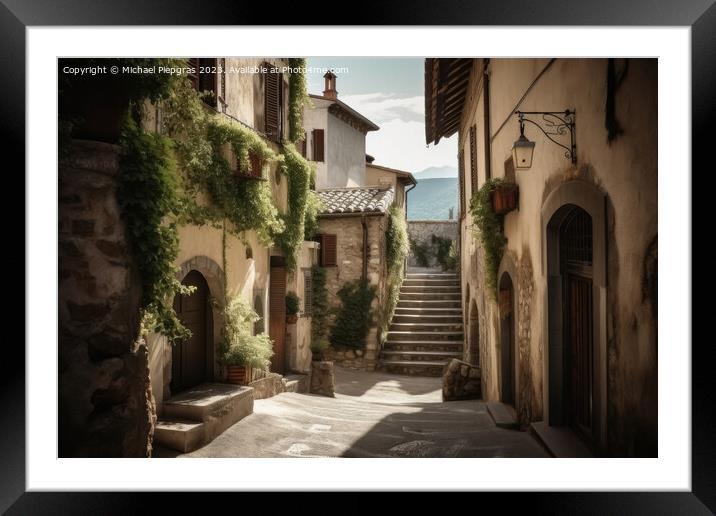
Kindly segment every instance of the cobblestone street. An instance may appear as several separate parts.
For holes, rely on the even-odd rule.
[[[496,427],[486,409],[486,404],[480,401],[441,402],[440,378],[415,377],[359,372],[336,368],[336,398],[293,393],[285,393],[255,402],[253,414],[243,419],[207,445],[183,457],[548,457],[540,445],[528,433]],[[155,453],[156,457],[176,456],[175,452],[159,448]]]

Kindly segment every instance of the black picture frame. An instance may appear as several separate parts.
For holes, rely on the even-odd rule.
[[[339,24],[404,25],[473,25],[690,26],[692,41],[692,168],[707,173],[714,169],[707,157],[716,135],[711,119],[716,110],[716,6],[713,0],[607,0],[584,2],[509,0],[481,2],[419,0],[407,3],[363,2],[350,18],[341,16]],[[224,0],[182,0],[164,1],[128,0],[100,3],[95,0],[0,0],[0,126],[6,189],[11,157],[16,185],[13,196],[19,198],[24,189],[25,152],[26,56],[25,29],[32,26],[93,25],[165,25],[328,24],[329,10],[304,7],[282,17],[273,5],[266,2],[239,2]],[[711,356],[712,338],[690,342],[665,342],[661,345],[692,346],[692,492],[665,492],[484,494],[486,498],[499,497],[498,504],[509,500],[511,510],[523,507],[534,513],[635,514],[707,514],[716,511],[716,404],[713,400],[714,385]],[[0,393],[3,429],[0,433],[0,512],[11,514],[125,514],[147,505],[145,495],[124,493],[25,493],[25,350],[3,337],[5,345],[0,363]],[[24,234],[24,225],[20,227],[17,207],[4,206],[6,213],[5,222]],[[182,496],[160,495],[164,511],[186,504]],[[25,275],[30,274],[19,254],[9,261],[15,270],[22,265]],[[692,267],[698,270],[709,270],[697,265],[697,260],[705,258],[692,253]],[[673,131],[686,131],[688,127],[674,127]],[[691,283],[691,276],[684,273],[684,281]],[[212,502],[222,504],[224,496]]]

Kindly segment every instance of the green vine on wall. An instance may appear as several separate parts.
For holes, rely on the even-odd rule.
[[[175,222],[164,223],[177,208],[175,163],[172,157],[170,140],[158,134],[146,132],[128,115],[120,139],[121,152],[120,159],[120,170],[117,195],[126,229],[126,234],[138,266],[142,282],[141,315],[143,326],[166,336],[172,340],[188,338],[191,332],[181,324],[172,308],[173,298],[176,294],[188,294],[193,291],[179,282],[174,264],[178,254],[179,244]]]
[[[386,286],[386,295],[381,312],[380,328],[382,341],[388,329],[398,302],[399,292],[403,282],[405,262],[410,246],[404,210],[393,204],[388,213],[388,226],[385,234],[386,244],[387,277]]]
[[[304,134],[303,123],[303,109],[309,99],[305,74],[306,58],[289,58],[289,67],[292,71],[289,77],[289,140],[294,144],[303,139]]]
[[[360,349],[365,347],[367,336],[374,316],[371,304],[376,295],[377,287],[365,279],[361,279],[344,283],[337,293],[341,303],[337,311],[335,322],[331,330],[330,341],[333,346]]]
[[[471,200],[470,209],[476,228],[475,235],[481,242],[484,254],[486,277],[485,276],[486,285],[496,299],[497,296],[497,278],[499,267],[507,240],[502,231],[504,216],[495,214],[491,201],[492,192],[499,185],[504,183],[503,178],[491,178],[475,194]]]
[[[329,322],[330,310],[326,286],[326,269],[315,264],[311,269],[312,287],[311,328],[311,336],[312,342],[318,342],[327,339],[329,331]]]

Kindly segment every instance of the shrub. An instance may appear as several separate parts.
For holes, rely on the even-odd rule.
[[[433,234],[431,236],[431,240],[433,248],[437,263],[445,270],[449,269],[448,268],[448,258],[450,251],[451,246],[453,241],[451,239],[438,236]]]
[[[412,252],[419,267],[429,267],[432,255],[432,251],[430,245],[425,242],[419,242],[411,239],[410,243]]]
[[[400,207],[393,205],[389,211],[388,226],[386,233],[386,248],[387,270],[386,295],[382,308],[380,325],[381,333],[380,337],[381,341],[387,331],[399,298],[399,293],[403,280],[405,259],[410,249],[410,245],[404,211]]]
[[[330,341],[333,346],[356,348],[364,348],[365,340],[373,320],[373,312],[371,308],[371,304],[376,294],[376,287],[364,279],[359,280],[345,283],[338,292],[341,304],[337,314],[336,320],[331,332]]]
[[[260,369],[268,370],[270,363],[270,359],[273,355],[273,344],[268,335],[264,333],[256,335],[251,335],[251,326],[260,318],[251,306],[240,295],[229,300],[224,310],[224,326],[222,332],[222,337],[219,347],[219,356],[221,361],[227,365],[237,365]]]
[[[300,304],[300,300],[298,296],[295,292],[288,292],[285,299],[286,303],[286,313],[289,315],[293,315],[299,313]]]
[[[324,355],[325,351],[329,348],[330,344],[326,338],[322,338],[311,342],[310,348],[312,353],[312,360],[318,361],[323,360]]]
[[[327,292],[325,285],[326,281],[326,274],[324,268],[314,265],[311,272],[312,278],[312,295],[311,318],[311,338],[313,342],[326,338],[329,331],[329,322],[328,317],[330,314],[328,303]]]

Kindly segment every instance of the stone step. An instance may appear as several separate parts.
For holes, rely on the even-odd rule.
[[[381,356],[383,360],[400,361],[444,361],[446,362],[453,358],[461,359],[463,354],[462,352],[441,351],[411,351],[389,350],[383,350]]]
[[[461,331],[388,331],[386,340],[390,341],[421,340],[453,340],[451,341],[458,340],[462,342],[465,334]]]
[[[434,314],[411,314],[395,313],[392,319],[392,324],[401,323],[421,323],[425,324],[440,323],[450,323],[462,325],[462,313],[438,315]]]
[[[407,278],[403,280],[402,286],[460,286],[460,282],[457,278],[453,279],[446,279],[442,278],[436,279],[429,279],[427,278],[423,279]]]
[[[455,273],[428,272],[427,272],[408,272],[406,275],[406,279],[459,279],[459,275]]]
[[[406,340],[402,341],[386,340],[383,346],[383,351],[425,351],[452,352],[457,352],[462,354],[463,348],[463,341],[459,340],[449,341],[451,340],[433,341],[427,340],[423,341],[415,340]]]
[[[487,402],[487,410],[495,423],[496,426],[508,429],[518,429],[519,425],[514,408],[501,402]]]
[[[463,325],[461,320],[457,322],[393,322],[389,329],[390,332],[411,331],[446,331],[463,332]]]
[[[395,313],[405,315],[436,315],[451,316],[453,315],[462,317],[462,308],[457,308],[421,307],[412,308],[410,307],[396,307]]]
[[[442,377],[444,367],[447,362],[437,361],[420,361],[386,360],[381,360],[379,366],[381,370],[394,374],[401,374],[415,376]]]
[[[204,442],[205,434],[204,423],[195,421],[183,420],[171,420],[161,419],[156,422],[154,433],[154,443],[183,453],[187,453],[198,449]]]
[[[459,293],[461,289],[458,284],[454,285],[439,285],[435,286],[413,285],[406,285],[404,282],[400,290],[401,293],[414,293],[418,292],[427,293]]]
[[[253,387],[216,383],[206,383],[192,388],[174,396],[165,401],[163,407],[163,417],[168,420],[193,421],[203,423],[204,432],[203,445],[211,441],[232,425],[253,412]]]
[[[399,295],[399,301],[417,300],[418,301],[432,301],[447,300],[460,302],[461,298],[461,294],[459,291],[453,292],[436,292],[432,293],[420,292],[405,292],[401,291]]]
[[[461,303],[460,299],[451,299],[447,300],[441,299],[433,300],[411,299],[399,299],[396,309],[409,308],[440,308],[461,309]]]

